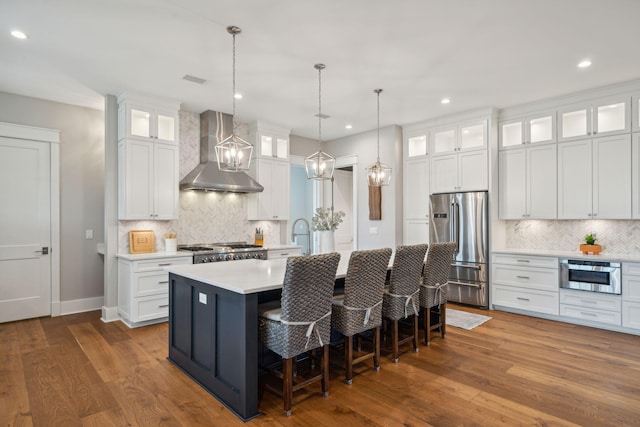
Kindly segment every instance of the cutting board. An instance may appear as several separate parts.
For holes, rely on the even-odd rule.
[[[153,230],[131,230],[129,233],[130,253],[148,253],[155,252],[155,235]]]

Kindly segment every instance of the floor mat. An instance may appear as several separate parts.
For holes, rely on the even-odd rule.
[[[470,330],[481,324],[486,322],[491,319],[491,317],[468,312],[447,308],[446,315],[446,323],[448,326],[452,326]]]

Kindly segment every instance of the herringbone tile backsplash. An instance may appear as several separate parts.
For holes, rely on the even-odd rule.
[[[603,252],[619,254],[629,254],[640,255],[640,221],[626,220],[561,220],[555,221],[527,220],[525,221],[506,221],[506,240],[508,249],[531,249],[573,251],[578,250],[578,245],[584,242],[584,235],[595,232],[597,243],[603,246]]]

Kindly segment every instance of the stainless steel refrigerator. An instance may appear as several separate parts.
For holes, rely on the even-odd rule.
[[[466,192],[464,193],[453,193],[435,194],[430,196],[430,243],[454,241],[458,243],[454,258],[451,265],[449,283],[449,301],[472,305],[488,309],[488,294],[489,290],[488,281],[488,238],[489,234],[488,225],[488,192]]]

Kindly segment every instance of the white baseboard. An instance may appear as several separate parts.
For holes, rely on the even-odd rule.
[[[120,320],[120,318],[118,312],[118,308],[117,306],[113,307],[108,307],[102,306],[102,315],[101,320],[106,323],[115,321]]]
[[[104,299],[103,297],[96,297],[92,298],[82,299],[67,301],[60,301],[60,315],[65,315],[89,311],[98,310],[102,307]]]

